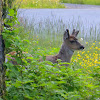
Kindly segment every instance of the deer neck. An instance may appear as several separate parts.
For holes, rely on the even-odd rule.
[[[58,54],[58,59],[61,59],[63,63],[64,62],[70,62],[72,56],[74,52],[74,51],[69,48],[65,43],[63,43],[60,50]]]

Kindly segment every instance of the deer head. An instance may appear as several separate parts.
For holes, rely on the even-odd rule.
[[[75,31],[75,29],[73,29],[73,31],[71,35],[69,34],[69,30],[67,28],[65,32],[64,31],[63,41],[64,39],[64,44],[68,46],[67,47],[73,51],[76,50],[83,50],[84,48],[84,46],[83,45],[79,43],[78,39],[76,38],[79,32],[80,31]]]

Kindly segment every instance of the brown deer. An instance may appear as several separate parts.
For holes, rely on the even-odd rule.
[[[67,28],[65,32],[64,31],[63,39],[63,43],[60,50],[58,54],[54,56],[46,56],[46,59],[44,60],[51,61],[53,63],[58,63],[57,60],[57,59],[61,59],[62,62],[66,62],[70,63],[71,58],[75,50],[83,50],[84,48],[84,46],[79,43],[77,38],[75,37],[78,35],[79,31],[75,31],[75,29],[73,29],[73,31],[71,35],[70,36],[69,31]],[[8,62],[8,58],[9,58],[12,60],[9,62],[15,65],[17,65],[17,63],[14,57],[12,57],[6,56],[5,62]],[[8,54],[12,56],[15,55],[17,54],[15,53],[17,52],[13,51]],[[21,53],[25,54],[27,53],[23,52]],[[43,61],[43,59],[38,60],[41,61]],[[68,65],[67,63],[66,66]]]
[[[66,62],[70,63],[71,58],[75,50],[83,50],[84,48],[84,46],[77,41],[79,40],[75,37],[78,35],[79,31],[75,31],[75,29],[73,29],[73,31],[71,35],[70,36],[69,31],[67,28],[65,32],[64,31],[63,39],[63,43],[60,50],[58,54],[54,56],[46,56],[46,59],[44,60],[51,61],[53,63],[57,63],[57,59],[61,59],[62,62]],[[67,63],[66,65],[68,65]]]

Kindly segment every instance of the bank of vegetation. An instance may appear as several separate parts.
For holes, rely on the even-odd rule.
[[[61,4],[59,0],[15,0],[14,4],[20,5],[18,6],[21,8],[65,8],[64,4]]]
[[[80,4],[96,5],[100,5],[100,0],[15,0],[14,5],[19,6],[21,8],[65,8],[64,4],[60,4],[63,3],[67,3]]]
[[[92,5],[100,5],[100,0],[60,0],[61,2],[66,3],[81,4],[85,4]]]

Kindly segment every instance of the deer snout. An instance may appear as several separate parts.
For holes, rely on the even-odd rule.
[[[85,47],[84,46],[80,46],[80,48],[82,51]]]

